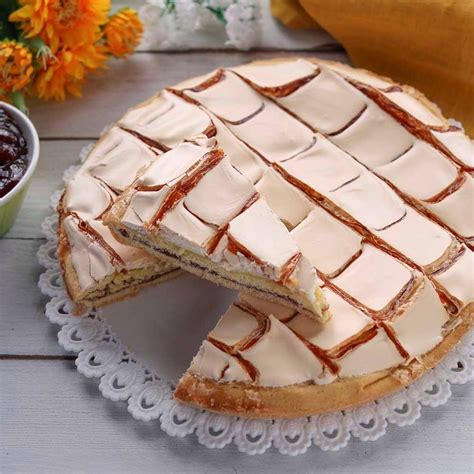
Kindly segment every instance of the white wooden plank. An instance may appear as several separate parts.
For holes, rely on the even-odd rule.
[[[59,345],[57,341],[57,335],[58,327],[50,323],[44,315],[44,308],[48,299],[41,294],[37,284],[42,269],[37,262],[36,253],[41,242],[33,240],[8,240],[0,240],[0,354],[31,355],[61,355],[66,354]],[[4,383],[0,377],[0,387]]]
[[[258,53],[230,52],[196,53],[138,53],[126,60],[112,61],[108,70],[99,75],[90,75],[86,82],[81,99],[69,99],[61,103],[30,100],[29,105],[32,119],[38,130],[41,138],[56,137],[69,138],[98,137],[103,127],[115,121],[130,107],[148,98],[166,86],[174,84],[189,77],[200,75],[210,71],[220,66],[230,66],[248,62],[257,59],[295,55],[295,53]],[[322,53],[318,55],[327,59],[348,60],[344,53]],[[298,55],[312,55],[308,53],[298,53]]]
[[[264,454],[252,457],[239,453],[233,445],[220,450],[210,450],[198,444],[195,437],[172,438],[161,431],[157,422],[137,422],[127,413],[125,403],[116,403],[103,399],[98,390],[96,380],[86,379],[76,372],[73,361],[0,361],[0,473],[62,473],[66,472],[103,473],[147,473],[156,472],[179,473],[226,473],[249,472],[268,473],[291,472],[364,473],[427,472],[473,472],[472,386],[454,386],[452,397],[446,406],[437,408],[423,408],[421,418],[415,425],[402,428],[390,426],[386,435],[376,442],[362,442],[353,439],[346,448],[336,453],[320,451],[317,447],[296,458],[281,455],[273,449]]]
[[[42,141],[39,163],[34,175],[26,198],[17,220],[11,230],[6,236],[7,239],[20,238],[32,238],[39,239],[43,238],[40,226],[45,217],[52,212],[49,207],[49,199],[52,193],[58,189],[63,187],[62,177],[65,170],[70,166],[77,163],[79,159],[79,154],[82,147],[91,141],[72,140],[70,141]]]

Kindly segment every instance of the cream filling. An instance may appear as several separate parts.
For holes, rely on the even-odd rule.
[[[145,235],[144,231],[138,227],[128,225],[126,231],[130,235],[129,239],[137,245],[155,253],[159,256],[170,259],[178,265],[183,266],[189,271],[213,280],[215,274],[222,285],[243,290],[244,291],[260,291],[263,298],[279,298],[282,304],[301,310],[305,310],[325,320],[329,317],[329,313],[323,311],[325,304],[324,296],[321,289],[316,285],[313,294],[308,295],[305,290],[298,288],[289,288],[267,278],[242,271],[228,270],[224,265],[216,263],[211,260],[167,239],[163,239],[158,235]],[[120,229],[114,230],[120,234]]]

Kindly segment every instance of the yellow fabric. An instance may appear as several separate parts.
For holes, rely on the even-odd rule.
[[[297,11],[295,5],[301,6],[314,20],[336,38],[346,49],[354,65],[391,77],[396,81],[414,86],[441,107],[445,116],[461,120],[470,136],[474,136],[474,0],[272,0],[272,12],[285,24],[287,17],[286,4],[293,4],[293,12]],[[293,19],[292,24],[298,23]]]
[[[297,0],[280,0],[271,2],[271,13],[277,18],[287,27],[297,29],[305,29],[314,28],[317,24],[306,12]]]

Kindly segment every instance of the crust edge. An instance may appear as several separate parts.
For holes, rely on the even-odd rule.
[[[275,418],[282,419],[295,418],[327,413],[356,407],[390,394],[410,384],[432,368],[456,346],[473,325],[474,311],[474,303],[470,303],[461,313],[462,322],[446,336],[440,344],[427,353],[411,362],[408,366],[391,369],[338,381],[326,385],[302,384],[283,387],[254,387],[237,382],[229,383],[220,383],[210,379],[205,379],[188,372],[180,379],[173,397],[178,401],[214,412],[248,418],[263,419]]]

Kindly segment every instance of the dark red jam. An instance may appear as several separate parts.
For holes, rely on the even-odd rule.
[[[17,124],[14,120],[4,109],[0,108],[0,197],[3,197],[15,187],[24,175],[27,169],[29,162],[27,155],[27,147],[26,140]]]

